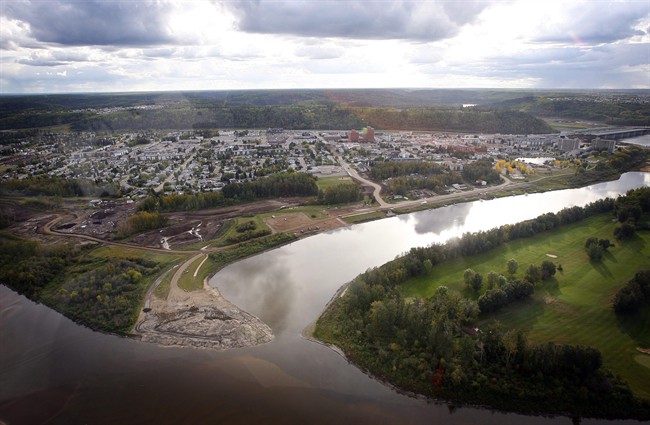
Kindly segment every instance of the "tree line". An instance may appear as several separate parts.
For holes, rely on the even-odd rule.
[[[310,174],[297,172],[299,173],[280,173],[261,179],[239,183],[231,183],[226,185],[222,188],[222,192],[225,198],[249,201],[260,199],[275,197],[308,196],[318,196],[318,188],[316,184],[316,178]]]
[[[287,129],[324,129],[359,128],[369,125],[379,129],[394,130],[406,130],[453,131],[516,134],[552,133],[553,129],[543,121],[527,113],[518,111],[470,108],[466,109],[435,107],[400,108],[340,106],[331,103],[323,104],[310,103],[303,105],[225,105],[212,102],[205,103],[195,102],[188,104],[169,105],[159,109],[126,109],[100,114],[93,112],[74,112],[62,110],[35,110],[10,112],[0,119],[0,130],[46,127],[68,124],[73,131],[125,131],[163,129],[253,128],[281,127]]]
[[[581,187],[595,181],[604,181],[615,177],[626,171],[633,170],[643,165],[648,157],[648,151],[640,147],[628,145],[623,149],[618,150],[605,161],[600,161],[594,168],[590,169],[578,168],[571,182],[571,187]]]
[[[496,322],[477,329],[470,327],[478,314],[477,304],[442,286],[429,298],[404,299],[398,290],[370,284],[359,277],[350,283],[344,295],[335,299],[318,320],[315,337],[341,347],[349,359],[375,375],[401,388],[429,396],[523,412],[570,412],[578,415],[650,418],[650,403],[635,399],[625,384],[602,367],[601,352],[591,347],[555,343],[531,344],[522,331],[506,330]]]
[[[620,315],[633,314],[650,304],[650,270],[639,271],[623,288],[618,291],[614,298],[613,307],[616,313]]]
[[[122,195],[118,185],[111,183],[100,185],[89,179],[77,178],[79,179],[69,179],[57,176],[37,176],[23,179],[13,179],[0,182],[0,191],[7,193],[18,193],[28,196],[74,197],[83,197],[87,196],[96,197],[119,197]]]
[[[625,383],[603,368],[600,351],[589,347],[550,343],[538,345],[530,344],[522,332],[504,329],[497,322],[478,329],[471,328],[478,315],[492,312],[509,302],[524,299],[533,293],[535,282],[552,277],[557,269],[550,260],[527,268],[523,279],[507,279],[492,272],[488,276],[489,289],[475,302],[441,285],[430,298],[403,299],[399,285],[411,277],[427,274],[439,263],[484,252],[508,241],[526,237],[606,212],[614,214],[616,201],[608,198],[580,207],[571,207],[556,213],[543,214],[535,219],[465,236],[446,243],[411,249],[408,253],[380,267],[367,270],[349,283],[343,295],[335,298],[317,322],[315,337],[339,345],[351,360],[401,388],[427,395],[526,412],[568,412],[600,416],[633,417],[639,419],[650,418],[650,404],[635,398]],[[482,277],[468,268],[465,278],[472,291],[482,286]],[[650,196],[650,187],[629,191],[627,196],[643,198]],[[514,276],[518,266],[514,260],[510,260],[507,267],[509,275]]]
[[[424,176],[440,175],[449,172],[446,168],[439,164],[427,161],[388,161],[386,162],[378,162],[373,165],[370,170],[370,176],[375,180],[384,180],[401,176],[417,175]]]
[[[331,205],[355,202],[362,199],[362,194],[357,184],[353,183],[343,183],[345,184],[334,185],[318,191],[318,195],[317,202],[321,204]]]
[[[67,280],[55,290],[46,291],[43,295],[42,301],[76,321],[88,326],[93,329],[111,332],[124,333],[129,331],[137,317],[139,310],[139,306],[149,281],[146,277],[150,277],[160,272],[160,267],[157,263],[142,259],[132,258],[128,259],[109,259],[99,264],[83,259],[77,266],[83,271],[76,274]]]
[[[489,158],[484,158],[464,165],[462,172],[462,175],[467,181],[472,183],[479,180],[483,180],[491,184],[495,184],[500,182],[500,175],[496,170],[491,159]]]
[[[41,291],[48,285],[61,280],[64,269],[74,262],[80,251],[79,247],[72,245],[66,245],[44,246],[37,242],[25,240],[3,234],[0,237],[0,282],[32,299],[38,299]]]
[[[579,97],[572,99],[562,94],[561,98],[552,99],[546,96],[528,96],[512,100],[506,100],[491,107],[525,110],[537,116],[545,117],[583,119],[591,121],[601,122],[611,125],[645,126],[650,120],[650,112],[645,104],[638,102],[622,102],[594,100],[587,101],[583,98]]]
[[[445,186],[457,183],[462,183],[462,178],[458,173],[450,171],[446,167],[439,164],[427,161],[388,161],[384,162],[377,162],[371,167],[370,176],[377,181],[387,180],[387,186],[390,192],[395,194],[405,196],[410,190],[422,189],[426,189],[437,192],[442,192]]]
[[[367,125],[349,108],[330,105],[286,106],[267,106],[245,105],[221,106],[212,105],[206,106],[191,106],[186,106],[147,110],[125,110],[104,114],[78,114],[68,116],[73,130],[79,131],[171,129],[249,128],[263,128],[278,127],[288,129],[325,129],[358,128]],[[47,122],[47,114],[39,113],[29,120],[33,127],[41,118]],[[14,124],[12,128],[21,128],[22,121],[16,117],[4,125]],[[65,114],[59,119],[65,119]]]
[[[542,120],[527,113],[509,110],[497,110],[485,108],[416,108],[400,109],[371,107],[372,108],[354,108],[354,111],[370,125],[377,128],[389,130],[451,131],[514,134],[529,134],[554,133],[553,129]]]
[[[391,193],[404,196],[411,190],[426,189],[439,193],[444,193],[445,187],[457,183],[462,183],[463,181],[460,175],[455,172],[448,172],[450,173],[433,176],[428,176],[416,177],[404,176],[393,178],[387,182],[387,187]]]
[[[124,238],[134,234],[165,227],[168,223],[168,218],[156,212],[140,211],[134,215],[130,216],[127,220],[119,225],[116,232],[118,238]]]
[[[174,193],[167,195],[163,195],[153,192],[149,194],[139,206],[140,210],[149,212],[158,211],[164,212],[177,211],[185,211],[219,207],[233,205],[240,202],[247,202],[274,197],[315,196],[319,194],[315,176],[305,173],[295,172],[293,173],[280,173],[252,181],[240,183],[235,182],[226,184],[221,191],[213,192],[203,192],[195,194],[180,194]]]

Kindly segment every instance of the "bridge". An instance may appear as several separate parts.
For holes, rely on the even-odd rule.
[[[642,136],[650,133],[650,127],[641,127],[639,128],[616,128],[594,129],[587,131],[580,131],[579,133],[587,136],[591,136],[598,137],[602,139],[613,140],[617,140],[630,138]]]

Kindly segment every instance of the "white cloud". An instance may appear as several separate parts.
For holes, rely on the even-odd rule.
[[[540,0],[484,1],[383,0],[353,1],[333,0],[311,1],[288,0],[232,1],[170,0],[127,2],[120,0],[88,0],[16,1],[0,2],[0,92],[93,91],[335,87],[650,87],[650,12],[647,1],[630,0],[617,2]]]

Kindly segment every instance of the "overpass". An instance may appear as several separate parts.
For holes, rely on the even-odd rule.
[[[587,131],[580,131],[576,132],[587,136],[591,136],[598,137],[602,139],[613,140],[617,140],[631,138],[645,135],[650,133],[650,127],[641,127],[637,128],[614,128],[594,129]]]

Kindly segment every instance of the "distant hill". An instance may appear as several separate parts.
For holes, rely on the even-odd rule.
[[[536,117],[562,117],[587,119],[618,124],[632,123],[638,125],[649,122],[648,104],[639,100],[648,99],[648,91],[608,92],[561,92],[522,90],[466,89],[298,89],[294,90],[249,90],[91,94],[7,95],[0,96],[0,130],[48,127],[65,125],[75,130],[118,130],[216,128],[254,128],[281,127],[289,129],[345,129],[371,125],[379,129],[395,129],[519,133],[540,133],[553,131]],[[462,106],[468,104],[478,106],[463,111]]]
[[[530,95],[515,99],[509,99],[486,106],[492,109],[507,110],[515,110],[528,113],[538,117],[547,118],[558,118],[586,120],[611,125],[650,126],[650,90],[631,92],[610,92],[606,91],[586,94],[560,93],[547,93],[542,96],[536,96]]]

